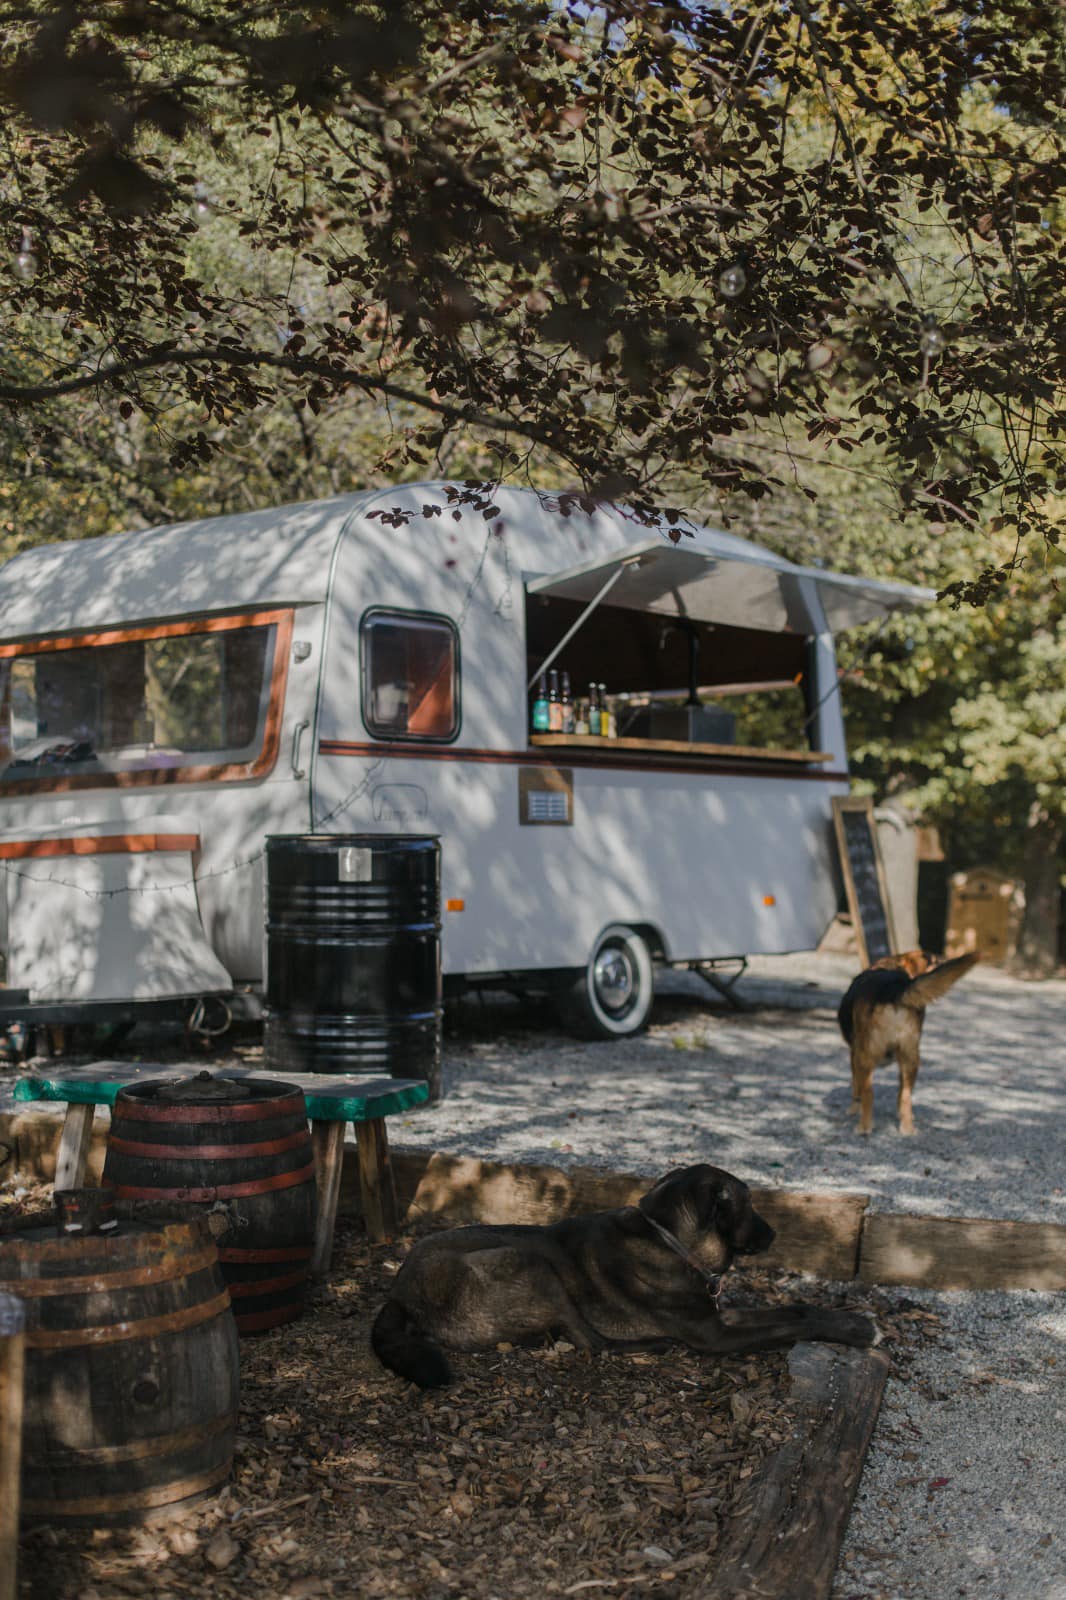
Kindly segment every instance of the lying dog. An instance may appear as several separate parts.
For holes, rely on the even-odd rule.
[[[701,1164],[668,1172],[635,1206],[581,1216],[547,1226],[473,1226],[432,1235],[415,1244],[373,1326],[370,1343],[383,1365],[424,1389],[444,1385],[453,1377],[442,1347],[470,1351],[558,1334],[580,1349],[656,1348],[675,1341],[709,1354],[736,1354],[787,1347],[801,1340],[821,1340],[863,1347],[878,1341],[876,1326],[862,1315],[801,1305],[767,1309],[718,1311],[719,1282],[735,1258],[767,1250],[775,1232],[753,1209],[747,1185],[719,1168]]]
[[[894,1057],[899,1067],[898,1117],[900,1134],[913,1135],[912,1094],[920,1063],[919,1047],[926,1006],[946,993],[980,958],[975,951],[942,963],[919,949],[879,960],[853,980],[838,1009],[838,1024],[851,1053],[852,1105],[859,1113],[859,1133],[870,1134],[873,1123],[873,1075],[876,1068]]]

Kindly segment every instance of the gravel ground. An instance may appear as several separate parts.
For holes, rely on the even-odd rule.
[[[1032,1293],[914,1292],[909,1297],[942,1318],[941,1335],[918,1351],[906,1380],[891,1376],[850,1519],[832,1600],[953,1600],[957,1595],[986,1600],[1066,1600],[1066,1297]]]
[[[648,1032],[626,1044],[578,1042],[561,1034],[540,1006],[498,997],[467,1001],[451,1011],[445,1039],[445,1101],[393,1124],[396,1142],[489,1159],[596,1165],[657,1175],[676,1163],[708,1159],[759,1185],[868,1193],[876,1210],[1066,1222],[1066,1091],[1066,980],[1027,985],[990,970],[972,972],[927,1013],[915,1099],[916,1136],[902,1139],[895,1127],[896,1068],[876,1074],[874,1136],[859,1137],[851,1117],[849,1060],[835,1021],[835,1008],[855,969],[853,962],[820,956],[755,959],[738,990],[757,1006],[746,1014],[726,1009],[698,977],[665,974]]]

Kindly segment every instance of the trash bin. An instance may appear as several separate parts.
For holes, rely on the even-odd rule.
[[[386,1075],[428,1080],[431,1101],[441,1096],[440,842],[436,837],[417,835],[271,835],[266,842],[266,926],[267,956],[265,1066],[272,1071]]]

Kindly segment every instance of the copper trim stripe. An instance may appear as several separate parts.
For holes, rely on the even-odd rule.
[[[116,1184],[107,1185],[118,1198],[125,1198],[209,1202],[219,1199],[252,1196],[298,1185],[313,1176],[313,1162],[294,1171],[259,1180],[200,1188],[186,1187],[150,1187]]]
[[[158,1316],[110,1324],[63,1330],[28,1330],[25,1337],[27,1348],[55,1349],[104,1344],[135,1339],[144,1339],[181,1331],[213,1318],[228,1309],[230,1302],[228,1289],[208,1301]]]
[[[236,1426],[236,1415],[228,1412],[205,1423],[151,1438],[110,1446],[100,1446],[83,1449],[73,1448],[63,1451],[50,1451],[38,1463],[42,1468],[54,1471],[76,1470],[95,1465],[108,1465],[134,1460],[144,1460],[181,1452],[206,1441]]]
[[[208,1123],[268,1120],[288,1115],[306,1116],[304,1095],[268,1100],[253,1104],[238,1104],[234,1106],[212,1106],[156,1105],[141,1102],[137,1097],[121,1090],[112,1113],[117,1124],[124,1120],[155,1122]]]
[[[245,1144],[201,1145],[177,1145],[129,1140],[115,1134],[108,1134],[107,1149],[134,1156],[174,1160],[185,1159],[196,1162],[203,1160],[221,1160],[281,1153],[309,1142],[309,1133],[305,1127],[281,1139],[253,1142]]]
[[[194,852],[200,848],[200,836],[196,834],[150,834],[122,834],[92,836],[84,835],[26,841],[8,841],[0,844],[0,859],[20,859],[126,853]]]
[[[309,1260],[313,1253],[311,1246],[294,1246],[259,1250],[253,1249],[224,1248],[219,1250],[219,1258],[221,1262],[232,1264],[278,1263],[288,1261]]]
[[[307,1277],[307,1268],[303,1267],[298,1270],[272,1279],[252,1279],[229,1283],[229,1292],[233,1301],[267,1294],[305,1284]],[[235,1309],[235,1315],[239,1314]]]
[[[73,1294],[106,1293],[111,1290],[165,1282],[191,1275],[216,1263],[217,1253],[213,1246],[196,1254],[148,1266],[131,1268],[114,1272],[103,1268],[99,1272],[67,1277],[60,1276],[0,1281],[0,1291],[27,1298]]]
[[[77,1516],[112,1513],[151,1508],[175,1503],[212,1488],[228,1477],[231,1469],[231,1463],[228,1459],[224,1464],[202,1474],[165,1485],[124,1495],[101,1496],[74,1500],[34,1499],[22,1499],[23,1513],[35,1516]]]
[[[18,643],[0,645],[0,659],[24,655],[37,655],[61,651],[201,634],[207,634],[281,623],[293,616],[290,609],[277,608],[197,618],[185,618],[169,623],[150,624],[138,627],[77,632],[73,631],[44,639],[33,639]]]
[[[303,1310],[302,1301],[265,1311],[235,1315],[236,1326],[240,1333],[258,1332],[299,1318]]]

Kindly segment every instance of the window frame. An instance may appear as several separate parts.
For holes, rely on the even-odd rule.
[[[377,604],[366,609],[359,620],[360,709],[364,726],[371,739],[383,744],[452,745],[458,740],[462,727],[462,674],[460,633],[455,621],[447,615],[422,609],[413,609]],[[444,626],[452,638],[454,695],[453,699],[454,729],[448,736],[440,734],[380,732],[371,714],[370,701],[371,682],[369,668],[369,649],[370,625],[378,618],[398,618],[406,621],[427,622]]]
[[[246,761],[109,772],[78,773],[6,781],[0,773],[0,797],[6,798],[81,790],[152,787],[166,785],[257,780],[272,772],[278,756],[293,625],[293,609],[285,608],[183,619],[179,621],[66,634],[0,645],[0,661],[63,651],[235,630],[243,628],[275,626],[275,639],[262,742],[258,754]]]

